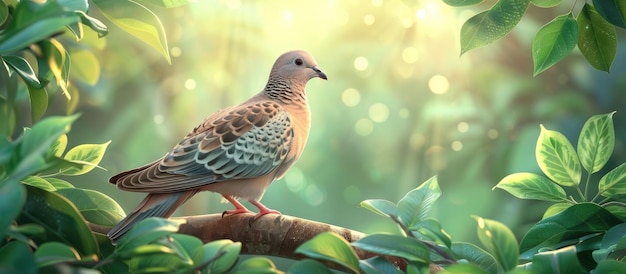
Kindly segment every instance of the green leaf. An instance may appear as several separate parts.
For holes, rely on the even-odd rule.
[[[604,208],[615,216],[617,217],[624,222],[626,222],[626,207],[622,207],[624,206],[613,204],[615,205],[605,205]]]
[[[577,186],[580,182],[582,172],[578,157],[573,147],[564,135],[556,131],[547,130],[542,124],[536,147],[536,158],[539,166],[546,176],[558,184],[565,186]]]
[[[130,250],[125,250],[124,254],[119,254],[124,257],[130,257],[128,264],[128,273],[191,273],[192,265],[188,263],[188,260],[180,257],[167,240],[162,239],[158,241],[160,243],[148,244],[139,246],[132,249],[135,253],[126,253]]]
[[[601,243],[603,236],[602,234],[597,233],[595,234],[591,234],[580,238],[578,243],[575,243],[568,246],[573,246],[576,248],[576,252],[579,254],[586,252],[591,252],[596,251],[601,248]],[[548,248],[540,250],[543,252],[546,251],[552,251],[552,249]],[[585,262],[581,263],[585,264]]]
[[[107,148],[111,141],[101,144],[85,144],[79,145],[75,147],[68,151],[64,157],[64,159],[74,163],[78,163],[84,165],[79,169],[75,168],[71,168],[62,171],[62,175],[81,175],[86,173],[90,171],[98,165],[102,159]]]
[[[179,220],[166,219],[154,217],[151,217],[141,221],[135,225],[123,236],[117,241],[117,247],[115,251],[117,254],[126,250],[131,250],[142,245],[154,242],[166,236],[174,233],[178,231],[179,227],[185,221]]]
[[[419,238],[427,240],[450,247],[452,243],[450,236],[441,226],[438,220],[431,218],[426,218],[416,224],[414,229],[412,231],[415,236]]]
[[[577,149],[582,166],[590,173],[594,173],[600,170],[608,161],[614,149],[615,136],[612,117],[615,112],[601,115],[594,115],[586,121],[581,131],[578,142]]]
[[[379,199],[371,199],[363,201],[359,204],[362,207],[367,209],[377,214],[388,217],[391,215],[396,215],[397,217],[397,209],[395,204],[387,200]]]
[[[471,264],[463,263],[459,263],[457,264],[452,264],[446,267],[444,271],[438,272],[436,273],[441,274],[451,274],[455,273],[470,274],[480,274],[497,273],[495,272],[488,272],[475,265]]]
[[[47,177],[52,175],[56,175],[63,174],[64,170],[72,169],[77,170],[82,169],[84,165],[92,165],[88,163],[83,163],[70,161],[65,159],[53,156],[46,159],[46,165],[47,165],[46,169],[40,171],[40,174],[44,175]]]
[[[94,237],[91,231],[78,211],[69,201],[60,195],[54,192],[49,192],[33,187],[27,186],[27,201],[19,218],[17,223],[34,223],[40,225],[45,228],[47,241],[56,241],[64,243],[75,248],[81,255],[86,256],[98,253],[98,247]]]
[[[546,178],[532,173],[515,173],[504,178],[492,189],[499,188],[504,190],[516,197],[522,199],[531,199],[556,202],[566,201],[567,197],[565,192],[562,188]]]
[[[378,274],[382,273],[391,274],[400,274],[404,273],[397,268],[394,264],[380,256],[375,256],[364,260],[360,260],[359,262],[361,270],[367,274]]]
[[[329,274],[336,273],[329,269],[321,263],[314,260],[308,259],[304,259],[292,265],[289,269],[287,273],[292,274],[307,274],[312,273],[325,274]],[[252,271],[253,274],[257,272]]]
[[[81,11],[86,12],[88,9],[88,1],[86,0],[59,0],[55,1],[57,2],[62,6],[64,10],[71,11]]]
[[[47,191],[54,191],[57,189],[45,179],[41,177],[35,176],[30,176],[20,181],[24,184],[39,188],[40,189]]]
[[[86,220],[95,224],[107,226],[113,226],[119,222],[125,215],[124,211],[115,200],[104,194],[94,190],[75,188],[66,188],[55,191],[72,202],[77,208]]]
[[[461,55],[470,50],[490,44],[503,37],[511,31],[519,22],[529,6],[530,0],[500,0],[488,10],[480,13],[467,20],[463,25],[461,29]]]
[[[497,263],[494,257],[490,254],[476,246],[472,244],[468,243],[458,242],[454,242],[451,247],[451,251],[456,259],[462,259],[466,260],[471,263],[480,266],[481,269],[485,270],[489,273],[497,273]]]
[[[15,232],[31,236],[43,234],[45,232],[44,228],[38,225],[34,224],[24,224],[26,225],[21,225],[16,227],[12,227],[15,229],[11,229]]]
[[[69,127],[78,117],[78,115],[64,117],[58,116],[49,117],[34,125],[32,129],[25,134],[20,148],[20,155],[25,158],[31,155],[43,155],[47,153],[53,143],[63,134],[69,131]]]
[[[611,198],[619,198],[620,195],[626,194],[626,162],[617,167],[612,170],[603,176],[600,180],[598,188],[599,188],[599,193],[603,196]]]
[[[163,8],[173,8],[180,7],[186,5],[191,1],[188,0],[140,0],[136,1],[139,2],[143,4],[147,4]]]
[[[234,273],[241,274],[266,273],[274,273],[278,274],[282,272],[277,269],[273,262],[269,259],[265,257],[254,257],[245,260],[236,266]],[[333,273],[329,271],[328,274]]]
[[[171,64],[165,32],[159,18],[151,11],[147,8],[133,1],[120,1],[94,0],[94,3],[109,20],[125,31],[141,40],[159,52]]]
[[[542,27],[537,33],[533,41],[532,48],[534,68],[534,74],[535,76],[549,68],[567,56],[576,46],[578,39],[578,24],[571,13],[566,15],[562,15],[557,17]]]
[[[536,273],[585,273],[586,271],[581,265],[578,259],[576,249],[574,246],[569,246],[557,250],[539,253],[533,256],[531,270]]]
[[[542,219],[545,219],[554,215],[558,214],[573,205],[572,203],[556,203],[552,205],[545,211],[543,216]]]
[[[617,49],[617,41],[615,28],[608,22],[596,11],[594,7],[586,3],[577,18],[579,35],[578,42],[578,47],[589,63],[596,69],[608,72],[615,57]]]
[[[68,140],[67,134],[63,134],[59,136],[59,137],[51,146],[49,150],[51,155],[58,157],[62,156],[67,146]]]
[[[438,184],[437,178],[436,176],[429,179],[415,189],[407,193],[397,204],[398,216],[403,223],[410,229],[415,228],[416,224],[422,220],[425,219],[435,201],[441,196],[441,191]]]
[[[49,41],[50,46],[48,54],[48,68],[53,75],[56,80],[57,86],[62,90],[62,94],[66,97],[67,100],[72,100],[70,93],[68,89],[69,85],[69,71],[71,63],[70,55],[68,52],[60,42],[54,39],[50,39]]]
[[[443,0],[443,2],[450,6],[457,7],[469,6],[478,4],[484,1],[485,0]]]
[[[0,238],[3,239],[14,220],[19,214],[22,210],[22,208],[26,200],[26,193],[25,189],[23,185],[17,182],[13,181],[9,181],[5,182],[0,182]]]
[[[0,58],[4,60],[7,65],[13,69],[24,81],[28,86],[32,86],[37,88],[41,88],[41,84],[34,71],[28,62],[23,57],[14,55],[5,55],[0,57]]]
[[[545,8],[553,7],[559,5],[561,2],[561,0],[532,0],[532,3],[536,6],[540,7]]]
[[[181,258],[185,258],[189,259],[189,263],[193,265],[193,261],[192,257],[196,255],[196,252],[201,249],[203,244],[201,240],[196,237],[188,235],[175,233],[169,236],[173,241],[173,246],[178,253]]]
[[[477,233],[480,241],[495,258],[500,268],[505,271],[509,271],[513,269],[517,266],[518,252],[518,247],[516,238],[509,228],[502,224],[496,221],[482,218],[477,216],[473,216],[476,221],[477,221],[478,225]]]
[[[63,30],[67,26],[78,22],[80,18],[71,12],[69,12],[56,1],[46,1],[42,2],[34,1],[20,1],[16,6],[11,23],[7,27],[0,37],[0,55],[13,52],[19,51],[36,42],[47,39],[54,34]]]
[[[159,244],[146,244],[130,249],[126,249],[122,252],[119,252],[118,254],[120,258],[129,258],[136,259],[139,257],[147,256],[164,255],[177,255],[177,252],[173,249],[169,247]],[[161,260],[166,257],[159,256],[158,259]],[[146,265],[151,265],[146,261],[142,261]],[[143,257],[139,259],[144,259]]]
[[[358,257],[348,242],[344,238],[337,234],[332,232],[322,232],[298,247],[295,251],[295,253],[304,255],[312,258],[330,261],[338,264],[344,267],[354,273],[359,273],[359,268]]]
[[[142,272],[148,269],[156,270],[157,269],[162,269],[158,272],[179,273],[187,273],[192,272],[194,262],[189,254],[195,252],[199,249],[201,252],[202,244],[200,240],[191,236],[179,234],[173,234],[168,237],[159,239],[150,244],[145,244],[129,250],[125,250],[124,253],[119,253],[119,257],[130,257],[129,268],[129,272]]]
[[[38,77],[42,85],[42,86],[46,86],[50,82],[54,76],[50,67],[50,62],[55,56],[57,50],[56,49],[49,40],[43,40],[36,44],[41,50],[41,54],[37,54],[36,56],[38,71]]]
[[[523,252],[523,258],[530,258],[541,248],[547,247],[555,249],[562,246],[569,241],[573,241],[578,242],[578,238],[595,233],[603,233],[615,225],[621,223],[621,221],[605,209],[593,203],[580,203],[572,206],[557,214],[542,220],[535,224],[526,234],[520,242],[520,251]]]
[[[241,242],[233,242],[227,239],[210,242],[206,244],[202,247],[203,253],[203,258],[200,260],[194,260],[197,265],[202,265],[206,267],[207,273],[224,273],[231,268],[236,262],[239,256],[241,248]]]
[[[593,4],[596,9],[601,16],[609,22],[614,25],[622,28],[626,28],[626,2],[619,0],[593,0]]]
[[[9,273],[32,274],[37,274],[38,272],[37,265],[34,257],[28,246],[25,244],[17,241],[13,241],[8,243],[0,248],[0,273]]]
[[[27,87],[29,92],[31,108],[31,119],[33,123],[41,119],[47,110],[48,106],[48,94],[46,90],[42,88],[38,88],[28,85]]]
[[[80,260],[80,257],[76,250],[69,246],[65,244],[57,242],[45,242],[35,251],[34,255],[37,261],[37,266],[40,268],[51,265],[66,262],[70,262]]]
[[[78,118],[78,115],[63,117],[49,117],[35,124],[31,130],[25,132],[22,138],[22,142],[20,145],[19,154],[20,158],[19,163],[7,180],[18,180],[42,170],[48,167],[46,161],[47,155],[51,145],[63,134],[67,132],[71,123]]]
[[[68,188],[74,188],[74,186],[70,183],[64,180],[56,178],[48,177],[49,178],[45,178],[50,184],[58,190]]]
[[[367,251],[381,255],[385,255],[403,258],[411,262],[425,263],[429,263],[429,249],[421,242],[414,238],[395,235],[379,234],[372,234],[352,243],[352,246]]]
[[[94,86],[98,81],[100,77],[100,64],[94,53],[90,51],[85,50],[72,51],[72,58],[71,69],[73,77],[92,86]]]
[[[7,4],[3,1],[0,1],[0,26],[4,25],[4,24],[8,18],[9,12]]]
[[[614,260],[604,260],[600,262],[599,262],[596,268],[594,273],[597,274],[611,274],[626,273],[626,263]]]
[[[613,246],[618,247],[615,245],[619,245],[620,242],[626,243],[626,223],[621,223],[621,224],[614,226],[607,231],[602,238],[601,244],[602,242],[601,248],[609,248]]]
[[[0,136],[7,137],[13,135],[17,119],[16,110],[13,104],[9,103],[6,99],[0,96],[0,121],[5,121],[4,123],[0,123]]]
[[[85,12],[81,11],[76,11],[76,13],[81,19],[81,23],[89,27],[98,34],[98,37],[101,38],[108,34],[108,30],[107,26],[97,19],[89,16]],[[82,39],[82,35],[79,39],[79,40]]]

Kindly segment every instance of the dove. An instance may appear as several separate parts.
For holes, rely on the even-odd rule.
[[[222,216],[250,212],[238,199],[246,200],[260,210],[254,217],[255,220],[266,214],[280,214],[280,212],[267,208],[260,201],[269,185],[275,180],[280,179],[300,157],[307,141],[310,128],[310,112],[305,87],[309,80],[316,77],[327,80],[326,74],[320,70],[314,58],[307,51],[297,50],[282,54],[275,62],[271,69],[267,83],[262,91],[239,105],[222,109],[211,115],[189,133],[163,157],[151,163],[110,177],[109,182],[116,185],[120,190],[149,193],[138,206],[106,234],[114,244],[136,223],[149,217],[170,217],[178,207],[200,191],[209,191],[221,194],[225,200],[233,204],[235,208],[224,212]]]

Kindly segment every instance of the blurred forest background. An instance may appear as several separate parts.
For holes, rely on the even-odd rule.
[[[168,37],[171,65],[156,51],[108,23],[111,33],[101,40],[87,28],[85,39],[74,47],[89,47],[73,56],[72,74],[94,79],[92,85],[77,86],[81,98],[76,110],[84,115],[73,126],[69,145],[112,142],[101,164],[106,170],[97,170],[77,179],[67,178],[78,187],[99,190],[116,199],[128,213],[145,195],[120,191],[106,181],[114,174],[152,161],[162,156],[197,124],[218,109],[239,103],[260,91],[266,82],[272,63],[282,52],[301,48],[312,53],[330,80],[312,79],[307,89],[313,116],[311,135],[303,156],[284,178],[270,187],[263,200],[266,205],[285,214],[332,224],[366,232],[382,231],[397,232],[395,224],[358,207],[359,201],[377,198],[395,201],[433,175],[438,175],[443,194],[435,206],[435,216],[455,241],[474,241],[476,233],[472,214],[501,221],[513,229],[519,238],[548,205],[519,200],[500,190],[491,191],[499,180],[513,172],[540,172],[533,155],[540,125],[563,132],[574,145],[584,121],[592,115],[615,111],[616,152],[601,174],[626,161],[626,61],[624,30],[618,30],[618,52],[610,74],[593,69],[577,50],[563,61],[536,77],[532,76],[531,42],[536,31],[555,16],[569,12],[569,4],[546,10],[532,6],[512,33],[494,44],[459,55],[459,31],[464,21],[492,3],[473,8],[452,8],[438,0],[306,1],[229,1],[202,1],[173,9],[153,9],[162,20]],[[178,215],[217,213],[230,209],[217,194],[200,193],[179,210]],[[57,92],[56,99],[47,114],[64,114],[66,101]],[[95,9],[92,16],[102,18]]]

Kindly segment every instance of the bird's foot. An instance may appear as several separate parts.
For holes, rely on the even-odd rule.
[[[280,214],[282,213],[276,210],[266,209],[268,210],[262,210],[260,211],[256,214],[255,215],[253,219],[256,220],[263,216],[267,214]]]
[[[226,215],[232,215],[244,213],[253,213],[235,199],[231,196],[227,195],[222,195],[224,198],[235,206],[235,210],[227,210],[222,213],[222,218]]]
[[[222,218],[226,215],[232,215],[244,213],[253,213],[253,212],[244,207],[240,208],[237,208],[233,210],[227,210],[222,213]]]
[[[259,202],[258,201],[250,200],[248,201],[260,210],[259,211],[254,217],[253,220],[256,220],[263,216],[267,214],[281,214],[279,211],[270,209],[265,206]]]

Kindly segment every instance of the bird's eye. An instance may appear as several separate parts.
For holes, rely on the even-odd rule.
[[[303,60],[299,58],[296,58],[294,61],[294,63],[298,66],[304,65],[303,64]]]

